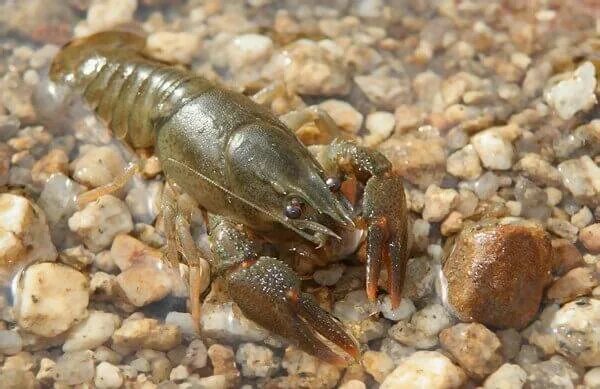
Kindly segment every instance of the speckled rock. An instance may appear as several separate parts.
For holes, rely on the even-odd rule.
[[[445,301],[461,321],[476,321],[489,326],[504,328],[511,327],[521,328],[531,321],[538,310],[544,288],[550,281],[550,273],[552,268],[550,239],[542,229],[534,225],[500,224],[494,220],[487,220],[465,227],[455,240],[454,247],[443,264],[443,274],[446,282]]]
[[[259,346],[252,343],[242,343],[236,351],[236,361],[241,367],[242,375],[248,377],[268,377],[273,375],[278,369],[280,363],[278,359],[269,348],[263,346]]]
[[[469,324],[461,323],[444,330],[440,333],[440,342],[442,347],[449,352],[452,356],[467,373],[470,376],[477,379],[483,379],[501,366],[503,362],[503,356],[501,351],[502,345],[498,337],[484,326],[478,323],[471,323]]]
[[[556,312],[551,322],[550,327],[558,348],[557,349],[559,353],[575,361],[581,366],[600,366],[600,300],[589,298],[581,298],[564,305]]]
[[[92,147],[86,148],[82,155],[71,163],[71,169],[73,173],[73,178],[81,184],[91,187],[98,187],[112,182],[116,176],[123,172],[125,167],[125,163],[121,155],[114,147],[108,146],[101,146],[99,147]]]
[[[236,366],[234,350],[231,347],[218,344],[214,344],[208,348],[208,356],[210,359],[213,366],[213,374],[225,376],[228,386],[232,386],[239,385],[240,373]]]
[[[118,347],[126,349],[134,350],[146,348],[163,351],[170,350],[181,343],[181,334],[178,327],[171,325],[162,325],[155,319],[143,318],[141,319],[132,319],[124,321],[121,327],[116,330],[112,336],[113,344]]]
[[[572,364],[564,358],[560,356],[554,356],[548,360],[524,366],[527,376],[526,387],[534,389],[552,389],[575,388],[575,383],[579,381],[581,377]]]
[[[308,354],[294,347],[288,347],[285,352],[282,362],[282,366],[287,372],[290,378],[287,383],[292,387],[300,385],[307,387],[313,387],[334,388],[341,376],[340,370],[336,367],[330,364],[321,361],[315,357]]]
[[[52,337],[64,332],[77,322],[85,318],[88,314],[87,309],[89,298],[88,292],[89,282],[83,274],[67,266],[57,263],[40,263],[30,266],[23,274],[21,280],[22,288],[16,302],[15,311],[17,322],[21,328],[41,336]]]
[[[433,351],[419,351],[404,359],[392,373],[388,375],[380,387],[380,389],[387,389],[402,388],[413,389],[421,388],[444,389],[459,388],[466,382],[467,377],[463,370],[452,363],[449,359],[439,352]]]
[[[80,211],[75,213],[68,221],[69,228],[80,236],[83,240],[87,248],[94,252],[98,252],[109,246],[115,237],[120,234],[130,232],[133,228],[132,218],[126,205],[119,199],[111,195],[104,195],[93,202],[89,203]]]

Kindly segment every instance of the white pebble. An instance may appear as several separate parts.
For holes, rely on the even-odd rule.
[[[341,300],[335,303],[333,311],[335,316],[343,321],[347,321],[350,322],[363,320],[379,312],[378,303],[369,301],[365,291],[361,289],[349,293]]]
[[[586,61],[564,80],[552,87],[545,93],[544,97],[547,103],[554,108],[562,119],[567,120],[574,116],[577,112],[590,109],[597,103],[595,92],[597,81],[595,76],[596,72],[594,65],[590,62]]]
[[[69,352],[62,355],[58,360],[55,366],[57,381],[67,385],[76,385],[91,382],[94,376],[94,366],[93,353],[88,350],[85,351]]]
[[[89,299],[87,278],[81,273],[74,269],[58,263],[40,263],[28,267],[24,272],[20,281],[22,287],[16,301],[15,312],[19,326],[23,329],[45,337],[52,337],[64,332],[76,322],[86,317]]]
[[[521,389],[525,383],[528,374],[519,366],[514,364],[505,363],[486,379],[483,386],[484,389]]]
[[[514,154],[514,150],[510,141],[493,128],[478,133],[471,138],[471,142],[485,167],[489,169],[500,170],[507,170],[511,168]]]
[[[386,295],[379,299],[379,307],[383,316],[387,319],[394,321],[405,320],[409,320],[412,315],[417,311],[413,303],[410,299],[403,297],[400,302],[400,305],[396,309],[392,309],[391,304],[391,299],[389,295]]]
[[[172,287],[171,279],[166,271],[151,265],[138,265],[129,268],[121,273],[116,277],[116,281],[128,302],[137,307],[140,307],[160,300],[167,296],[171,291]]]
[[[96,187],[107,184],[113,181],[115,177],[122,173],[125,167],[125,163],[121,155],[114,147],[108,146],[101,146],[99,147],[93,147],[89,148],[71,164],[72,175],[75,180],[87,186]]]
[[[198,35],[190,32],[178,32],[160,31],[151,34],[146,41],[146,48],[151,54],[157,58],[167,62],[189,64],[192,60],[193,56],[198,53],[200,45],[200,40]]]
[[[467,378],[463,370],[452,363],[450,359],[438,352],[434,351],[420,351],[413,354],[400,362],[399,366],[386,378],[379,389],[393,389],[397,388],[410,389],[426,388],[431,389],[436,389],[459,388],[466,382]]]
[[[268,377],[273,375],[279,367],[279,360],[274,355],[271,349],[263,346],[259,346],[252,343],[245,343],[240,345],[236,353],[236,362],[241,365],[243,375],[247,377]]]
[[[165,319],[165,323],[175,325],[179,327],[181,332],[184,337],[188,339],[192,339],[198,336],[197,329],[191,314],[189,313],[179,312],[173,311],[168,313]]]
[[[346,131],[355,134],[360,130],[363,120],[363,115],[355,109],[353,106],[346,102],[341,100],[330,99],[319,104],[319,107],[328,113],[336,124],[337,126]]]
[[[118,315],[111,313],[101,311],[91,310],[88,317],[83,321],[72,328],[69,332],[62,348],[65,352],[85,350],[86,349],[94,349],[110,339],[115,330],[120,324],[120,319]]]
[[[233,70],[238,70],[248,66],[252,66],[259,62],[266,60],[271,56],[273,49],[273,43],[270,37],[264,35],[254,34],[244,34],[235,37],[227,47],[229,60],[228,63]]]
[[[120,371],[118,367],[111,364],[107,362],[101,362],[96,368],[96,376],[94,380],[95,386],[99,389],[115,389],[120,388],[123,383],[123,378]]]

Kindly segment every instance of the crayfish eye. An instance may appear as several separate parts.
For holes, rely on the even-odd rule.
[[[341,180],[337,177],[330,177],[326,179],[326,183],[330,190],[330,191],[334,192],[338,192],[340,190],[341,186]]]
[[[302,213],[302,205],[301,201],[295,198],[293,198],[286,206],[285,210],[285,214],[288,218],[292,219],[296,219],[300,217]]]

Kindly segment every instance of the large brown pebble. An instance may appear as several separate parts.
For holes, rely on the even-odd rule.
[[[447,303],[461,321],[475,321],[494,328],[522,328],[530,322],[538,311],[544,289],[551,280],[552,259],[550,239],[543,229],[534,225],[502,224],[495,220],[489,220],[466,226],[457,237],[443,265],[443,273],[447,282]]]

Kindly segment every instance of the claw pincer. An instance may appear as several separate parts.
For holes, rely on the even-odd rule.
[[[290,267],[280,260],[262,255],[260,244],[255,244],[255,236],[274,244],[302,242],[314,244],[316,250],[323,252],[328,245],[339,244],[344,231],[353,230],[363,219],[367,232],[367,292],[371,299],[376,298],[380,271],[385,266],[393,308],[399,305],[408,249],[407,213],[401,178],[394,174],[389,161],[381,154],[347,140],[335,140],[320,157],[313,155],[290,129],[269,111],[245,96],[218,86],[193,73],[152,59],[145,51],[145,38],[130,33],[111,31],[76,40],[64,47],[54,59],[50,72],[51,81],[66,85],[79,94],[111,129],[115,136],[135,148],[154,147],[167,181],[188,194],[209,214],[213,260],[210,271],[226,278],[230,295],[248,317],[268,329],[290,340],[309,353],[336,364],[346,364],[350,358],[342,356],[341,350],[356,359],[360,353],[357,344],[336,319],[316,304],[310,295],[301,291],[300,282]],[[362,206],[354,207],[340,192],[340,178],[354,176],[364,187]],[[173,258],[178,250],[187,249],[188,256],[194,249],[179,245],[176,250],[166,250]],[[322,120],[324,126],[332,120]],[[362,208],[362,215],[355,214]]]

